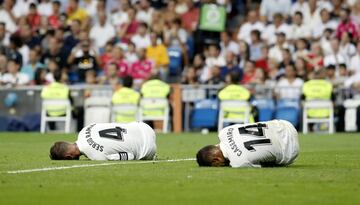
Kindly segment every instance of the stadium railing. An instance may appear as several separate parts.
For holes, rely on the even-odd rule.
[[[173,122],[173,127],[176,132],[180,132],[184,129],[186,131],[190,131],[190,116],[193,103],[203,99],[216,99],[219,90],[225,86],[223,85],[176,85],[172,87],[177,87],[178,89],[175,93],[175,97],[171,97],[172,113],[176,118]],[[41,113],[41,103],[42,101],[40,95],[42,86],[27,86],[25,87],[16,87],[12,88],[0,87],[0,100],[0,116],[11,117],[17,117],[26,115],[30,113]],[[73,101],[73,106],[84,107],[84,99],[89,95],[111,98],[112,94],[112,86],[96,85],[71,85],[70,88]],[[266,99],[272,98],[275,89],[289,89],[288,87],[284,88],[274,86],[252,85],[247,87],[252,91],[255,98]],[[336,105],[342,104],[345,99],[349,99],[358,93],[353,90],[345,88],[338,88],[335,90],[336,96]]]

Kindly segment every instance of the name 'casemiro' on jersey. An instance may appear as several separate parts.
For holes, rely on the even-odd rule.
[[[92,160],[151,160],[155,158],[156,154],[156,136],[154,130],[148,125],[142,122],[133,122],[129,123],[98,123],[89,125],[83,128],[78,135],[78,139],[75,143],[61,142],[55,142],[50,151],[50,158],[54,160],[72,160],[79,159],[81,155],[83,155]]]
[[[197,154],[197,161],[200,166],[230,166],[235,168],[242,167],[253,167],[276,166],[285,166],[291,164],[297,158],[299,151],[298,133],[290,122],[283,120],[274,120],[272,121],[262,122],[247,124],[239,124],[228,126],[221,130],[218,136],[220,141],[220,143],[216,145],[209,145],[202,148]]]

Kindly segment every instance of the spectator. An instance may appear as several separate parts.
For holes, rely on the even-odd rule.
[[[138,57],[136,50],[135,44],[131,42],[128,45],[127,52],[125,53],[125,57],[126,61],[130,64],[132,64],[137,61],[138,61],[139,58]]]
[[[237,38],[240,40],[244,40],[248,43],[250,44],[251,42],[251,31],[256,30],[260,31],[258,32],[263,32],[265,29],[265,27],[263,23],[259,21],[259,20],[257,12],[258,11],[252,10],[248,12],[246,24],[245,22],[240,28]]]
[[[33,49],[31,49],[29,53],[29,63],[22,66],[21,71],[21,73],[26,74],[28,77],[30,81],[34,80],[35,74],[38,69],[42,69],[45,67],[44,64],[40,63],[39,59],[39,55],[37,50]]]
[[[132,36],[136,34],[139,27],[140,23],[135,19],[136,11],[135,9],[130,7],[130,8],[127,9],[128,21],[127,21],[121,25],[118,31],[118,36],[121,40],[123,42],[127,43],[131,41]]]
[[[240,81],[242,79],[243,75],[243,70],[239,67],[237,62],[236,57],[232,52],[227,52],[226,55],[225,60],[226,58],[226,65],[221,67],[220,72],[221,80],[224,81],[225,81],[226,76],[230,73],[235,72],[239,74]]]
[[[291,64],[294,64],[293,57],[292,59],[291,53],[289,49],[283,49],[282,52],[282,57],[283,59],[279,66],[280,66],[280,69],[285,69],[286,67],[287,66]]]
[[[285,69],[285,73],[284,77],[281,78],[275,86],[279,87],[276,91],[275,90],[277,99],[300,99],[301,95],[301,88],[303,84],[303,80],[297,77],[296,76],[296,69],[294,65],[292,64],[288,64]]]
[[[332,54],[325,56],[324,61],[324,65],[326,66],[331,65],[335,65],[338,69],[338,65],[343,63],[346,64],[348,63],[348,58],[341,53],[339,47],[339,43],[337,39],[335,38],[334,37],[331,41],[331,44]]]
[[[87,70],[85,73],[85,83],[88,85],[96,85],[98,82],[97,78],[97,74],[95,70]]]
[[[350,17],[350,13],[351,13],[350,9],[346,8],[342,8],[340,12],[340,17],[341,21],[337,28],[336,33],[336,37],[340,40],[344,32],[347,32],[351,34],[352,38],[352,40],[354,40],[358,39],[359,35],[358,31],[358,27],[353,21]]]
[[[262,54],[262,47],[265,45],[262,42],[261,38],[261,34],[259,30],[252,30],[251,33],[251,41],[252,43],[250,45],[250,60],[255,61],[256,61],[261,58]]]
[[[15,3],[13,8],[12,9],[13,12],[15,17],[18,18],[28,15],[29,11],[29,8],[30,4],[35,3],[35,0],[19,0],[15,1],[12,1]]]
[[[344,32],[342,35],[340,42],[339,52],[344,56],[345,56],[349,59],[356,54],[356,48],[351,42],[352,36],[351,36],[352,34],[348,32]]]
[[[16,25],[17,18],[14,14],[13,12],[14,2],[13,0],[5,0],[2,2],[2,6],[0,8],[0,22],[1,22],[5,23],[6,27],[6,31],[12,34],[13,33],[17,30],[17,23]]]
[[[264,31],[263,33],[262,31],[262,38],[266,41],[268,45],[271,45],[276,43],[277,36],[275,35],[278,33],[283,33],[287,36],[290,36],[290,26],[284,22],[284,19],[282,15],[283,14],[277,13],[275,14],[274,15],[274,21],[268,25],[266,27]]]
[[[64,45],[65,46],[67,50],[72,50],[80,41],[81,26],[81,22],[78,20],[72,20],[70,26],[70,31],[69,35],[65,38]]]
[[[221,32],[220,37],[220,41],[221,55],[224,56],[227,52],[231,52],[238,56],[239,53],[239,46],[236,42],[232,40],[232,36],[231,32]]]
[[[295,48],[296,46],[296,51],[293,55],[293,59],[295,59],[299,57],[304,58],[308,55],[309,52],[307,48],[308,48],[308,43],[306,39],[305,38],[301,38],[297,40],[296,41]]]
[[[112,51],[114,47],[113,43],[111,42],[107,42],[105,46],[104,51],[100,56],[101,65],[100,66],[101,69],[104,69],[107,64],[111,61],[112,57]]]
[[[52,4],[53,3],[49,1],[51,0],[39,0],[38,8],[38,12],[41,16],[45,16],[48,17],[52,15],[53,15]],[[55,0],[54,2],[56,2]]]
[[[320,39],[323,34],[325,30],[325,29],[330,28],[328,29],[336,30],[337,24],[338,23],[333,20],[331,20],[330,16],[330,12],[326,9],[322,9],[320,13],[321,21],[317,23],[314,27],[312,31],[312,37],[316,39]]]
[[[151,45],[150,36],[148,33],[148,28],[147,24],[142,22],[142,23],[139,24],[139,27],[136,34],[132,36],[131,41],[131,42],[135,44],[137,50],[149,47]]]
[[[249,44],[244,41],[239,41],[239,55],[240,59],[239,62],[239,66],[240,68],[244,68],[245,64],[250,58],[250,51]]]
[[[311,44],[311,48],[310,52],[303,58],[305,59],[307,63],[307,67],[311,70],[315,70],[316,71],[323,67],[324,64],[323,59],[324,61],[322,49],[319,42],[314,42]]]
[[[321,46],[321,48],[323,52],[324,56],[326,56],[332,54],[331,41],[331,37],[333,32],[334,31],[329,28],[327,28],[326,30],[325,28],[323,35],[320,40]]]
[[[176,19],[180,17],[179,16],[176,12],[175,10],[176,6],[176,1],[174,0],[169,0],[166,7],[164,12],[163,14],[165,21],[166,24],[170,24],[172,22]]]
[[[154,11],[154,10],[151,6],[150,8],[150,4],[149,0],[139,0],[139,9],[136,15],[136,20],[140,22],[144,22],[148,25],[150,25],[152,22],[152,14]]]
[[[286,42],[286,34],[282,32],[278,33],[277,34],[277,39],[276,44],[272,47],[270,48],[269,53],[269,58],[275,59],[279,64],[283,59],[282,56],[282,49],[289,49],[289,45]]]
[[[48,17],[49,23],[52,28],[57,29],[59,28],[61,24],[60,20],[61,16],[61,12],[60,11],[61,5],[60,1],[53,1],[51,5],[52,5],[51,10],[52,8],[52,14]]]
[[[1,76],[5,73],[6,73],[7,69],[7,61],[8,61],[7,57],[3,54],[0,53],[0,78],[1,80]]]
[[[265,23],[269,21],[271,22],[273,21],[273,17],[275,13],[280,13],[287,18],[291,11],[291,0],[279,0],[275,1],[271,0],[263,0],[262,2],[261,0],[260,10],[260,14],[263,22],[265,22]]]
[[[49,83],[46,79],[47,72],[46,69],[38,69],[35,71],[33,83],[31,84],[36,85],[48,85],[50,82]]]
[[[105,64],[104,72],[105,70],[105,75],[107,75],[109,71],[108,70],[109,68],[107,67],[113,63],[117,65],[117,76],[119,77],[123,77],[127,76],[130,71],[130,67],[128,63],[125,59],[124,57],[124,53],[122,48],[118,46],[115,46],[112,48],[111,59],[109,60],[110,64],[106,65]]]
[[[304,17],[304,21],[305,23],[309,23],[311,17],[310,16],[310,7],[307,1],[303,0],[296,0],[296,1],[291,7],[291,15],[293,15],[297,12],[302,12]]]
[[[58,39],[54,37],[50,37],[47,42],[48,48],[43,54],[41,58],[40,62],[46,65],[48,64],[50,60],[52,60],[56,62],[60,69],[62,69],[67,66],[67,54],[64,48],[62,48],[60,43]]]
[[[255,62],[251,61],[247,61],[244,68],[244,72],[243,77],[241,81],[242,84],[248,84],[252,82],[255,77],[255,72],[256,68],[255,66]]]
[[[133,63],[130,70],[130,76],[134,78],[134,84],[136,88],[140,88],[138,87],[145,81],[149,79],[154,70],[154,67],[155,65],[152,60],[146,58],[146,49],[140,49],[138,52],[139,60]]]
[[[176,19],[170,23],[170,29],[164,31],[164,42],[167,47],[177,49],[184,51],[185,44],[187,39],[187,34],[185,30],[181,28],[181,21],[180,19]]]
[[[98,61],[94,51],[91,48],[90,42],[85,40],[86,41],[81,42],[79,46],[74,49],[68,59],[68,64],[72,66],[72,70],[76,76],[74,80],[72,81],[83,83],[81,82],[85,82],[85,75],[86,71],[90,70],[94,70],[97,71],[98,69]]]
[[[307,67],[306,69],[306,61],[302,58],[297,58],[295,62],[296,75],[301,79],[305,81],[308,79],[309,79]],[[311,74],[309,74],[310,76],[311,78]]]
[[[19,72],[20,66],[20,62],[19,62],[15,59],[9,59],[7,65],[7,73],[4,74],[1,78],[1,84],[10,87],[17,86],[26,85],[30,83],[30,81],[27,75]]]
[[[96,0],[83,0],[82,3],[81,7],[85,9],[86,13],[90,16],[95,16],[97,11],[97,7],[98,1]]]
[[[118,27],[128,22],[129,22],[129,17],[127,11],[130,7],[129,1],[127,0],[123,0],[125,1],[121,1],[120,7],[116,9],[114,13],[111,14],[111,23],[114,27]]]
[[[113,87],[116,86],[121,83],[120,78],[118,76],[118,69],[119,71],[118,65],[114,62],[112,62],[107,65],[107,73],[99,79],[101,84],[110,85]]]
[[[256,62],[256,67],[261,68],[266,72],[268,72],[268,63],[267,65],[268,58],[268,54],[269,48],[266,46],[264,46],[261,51],[261,55],[260,60],[259,58]]]
[[[357,42],[357,48],[356,46],[357,51],[355,55],[352,57],[350,61],[349,72],[351,75],[360,73],[360,41]]]
[[[184,29],[191,33],[192,32],[196,31],[198,25],[199,17],[200,13],[198,8],[194,6],[194,2],[191,0],[186,0],[187,8],[188,6],[188,11],[187,11],[181,16],[182,26]]]
[[[41,18],[41,17],[37,10],[37,7],[35,3],[31,3],[29,6],[29,14],[27,16],[27,20],[31,27],[33,31],[38,30],[36,29],[40,26]]]
[[[54,76],[56,71],[60,70],[59,66],[55,60],[56,59],[49,59],[46,65],[47,65],[47,71],[48,71],[45,77],[45,78],[47,82],[51,83],[55,81]],[[63,78],[62,82],[65,82],[65,78]]]
[[[207,80],[206,84],[211,85],[216,85],[224,82],[221,77],[221,71],[219,66],[215,65],[211,68],[210,78]]]
[[[89,21],[87,12],[86,11],[86,10],[80,7],[79,6],[79,0],[69,0],[69,2],[67,10],[67,17],[68,15],[67,22],[68,24],[72,24],[72,21],[77,20],[83,25],[83,28],[86,27],[86,26],[88,22],[86,21]]]
[[[198,77],[196,71],[196,70],[193,66],[189,66],[191,67],[186,68],[183,73],[184,73],[182,77],[181,83],[183,84],[192,85],[197,85],[198,83]]]
[[[97,24],[96,24],[91,28],[89,36],[92,41],[94,42],[94,46],[98,49],[100,49],[104,47],[106,43],[114,38],[116,34],[116,32],[113,26],[107,21],[107,17],[106,13],[100,12],[98,14],[97,12],[98,22]]]
[[[0,52],[4,52],[5,48],[5,47],[9,46],[9,38],[10,38],[9,34],[6,30],[6,24],[4,22],[0,22]]]
[[[162,44],[159,44],[157,38],[156,33],[152,32],[150,36],[151,45],[147,47],[146,52],[146,57],[154,62],[155,64],[156,73],[159,73],[161,77],[160,78],[165,81],[167,78],[168,72],[169,58],[166,47]]]
[[[303,14],[299,11],[295,13],[292,18],[292,22],[293,22],[290,29],[290,34],[291,34],[288,38],[291,40],[296,40],[300,38],[303,38],[310,39],[311,35],[311,30],[310,25],[306,25],[303,20]]]
[[[12,34],[10,37],[10,43],[8,47],[6,48],[5,49],[3,53],[5,53],[5,54],[8,59],[16,59],[16,62],[20,63],[22,66],[23,61],[23,57],[21,53],[17,50],[22,47],[22,41],[19,35],[15,34]]]

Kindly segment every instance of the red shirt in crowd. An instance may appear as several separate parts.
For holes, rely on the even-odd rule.
[[[28,21],[33,30],[35,30],[40,26],[41,20],[41,16],[37,13],[33,15],[28,15],[27,20],[28,18]]]
[[[134,78],[135,79],[140,79],[145,80],[149,78],[150,77],[155,64],[154,63],[154,62],[150,60],[146,60],[140,61],[141,60],[134,62],[131,67],[130,72],[130,76]]]
[[[53,14],[54,15],[49,16],[48,18],[49,24],[52,28],[57,29],[60,27],[60,20],[58,16]]]
[[[115,62],[117,64],[118,68],[117,76],[120,77],[124,77],[128,75],[129,73],[129,64],[123,59],[119,59],[121,60],[110,60],[109,63],[113,63]],[[108,73],[108,66],[105,66],[104,69],[105,75],[109,74]]]
[[[182,22],[182,27],[187,30],[190,31],[195,31],[197,27],[197,25],[199,18],[199,9],[197,8],[192,8],[192,9],[183,14],[181,18]]]
[[[341,39],[342,35],[344,32],[348,32],[352,34],[352,38],[355,39],[357,39],[359,37],[358,28],[356,24],[351,20],[351,19],[346,22],[341,21],[337,28],[336,33],[336,37],[339,39]]]

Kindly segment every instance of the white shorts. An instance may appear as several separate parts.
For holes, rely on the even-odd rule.
[[[282,149],[283,157],[279,164],[284,165],[288,165],[292,163],[297,157],[299,153],[299,146],[298,133],[294,126],[289,122],[284,120],[279,120],[279,122],[284,128],[283,133],[279,136],[281,136],[280,142]]]
[[[143,134],[145,143],[144,141],[143,153],[145,153],[141,156],[145,156],[140,160],[152,160],[156,158],[156,152],[157,148],[156,143],[156,135],[154,131],[148,124],[141,122],[140,123],[140,128]]]

